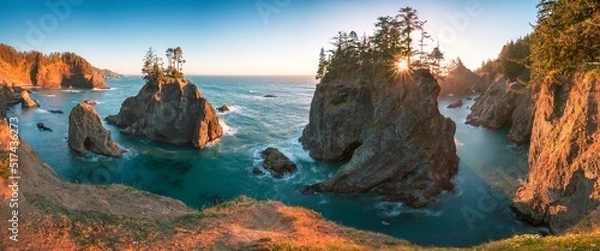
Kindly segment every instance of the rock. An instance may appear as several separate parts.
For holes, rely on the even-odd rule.
[[[97,154],[113,157],[120,157],[125,152],[119,146],[112,141],[111,132],[104,128],[101,117],[94,108],[95,102],[87,100],[80,103],[73,108],[69,116],[69,129],[68,144],[71,149],[79,155],[83,156],[87,155],[87,149]]]
[[[36,124],[38,125],[37,126],[39,130],[44,131],[48,131],[52,132],[53,130],[50,128],[44,125],[44,123],[40,122]]]
[[[441,88],[440,96],[449,96],[449,94],[460,95],[471,94],[475,92],[479,92],[484,91],[486,87],[484,82],[479,75],[474,73],[463,65],[461,61],[459,60],[455,67],[451,69],[446,77],[439,81],[439,84]]]
[[[202,95],[195,85],[180,79],[176,80],[171,79],[167,81],[151,81],[145,84],[135,97],[129,97],[122,104],[119,114],[107,117],[106,121],[121,128],[122,133],[130,135],[143,136],[152,140],[181,146],[190,145],[202,149],[209,143],[220,138],[223,133],[214,108]]]
[[[470,97],[466,97],[465,100],[471,101],[473,99]]]
[[[272,174],[274,178],[282,178],[286,174],[290,174],[296,171],[297,167],[291,160],[278,150],[274,148],[269,147],[261,153],[264,159],[263,163],[263,167]]]
[[[34,100],[30,97],[29,92],[28,90],[23,89],[20,93],[22,105],[23,108],[36,108],[41,106]]]
[[[533,128],[529,152],[529,162],[530,170],[528,180],[517,192],[513,208],[520,217],[534,224],[548,225],[552,232],[559,233],[582,221],[585,216],[600,205],[600,82],[600,78],[591,74],[578,74],[571,77],[561,79],[562,86],[554,85],[542,85],[536,93]]]
[[[494,83],[481,96],[477,98],[475,103],[471,108],[472,112],[467,117],[466,123],[477,126],[482,126],[492,129],[497,130],[507,126],[511,127],[509,137],[515,144],[525,144],[529,142],[529,136],[531,132],[533,116],[533,110],[530,91],[523,89],[523,86],[515,82],[511,82],[504,76],[498,75]]]
[[[50,113],[55,114],[63,114],[65,113],[61,110],[57,110],[52,109],[48,110]]]
[[[304,130],[300,141],[311,157],[317,160],[330,162],[347,161],[332,178],[321,183],[303,187],[302,192],[329,192],[345,194],[359,194],[368,193],[383,196],[390,200],[403,202],[410,207],[423,207],[429,199],[444,190],[454,189],[450,179],[458,172],[458,160],[454,141],[455,123],[439,113],[437,99],[440,90],[434,78],[427,71],[416,71],[413,76],[404,80],[373,79],[367,80],[352,77],[318,84],[311,106],[309,123]]]
[[[276,95],[268,94],[263,97],[265,98],[276,98],[277,96]]]
[[[459,101],[454,102],[447,106],[447,108],[453,109],[454,108],[458,108],[463,106],[463,101],[461,100],[457,100]]]
[[[217,111],[222,113],[226,112],[228,112],[231,110],[226,106],[228,105],[224,105],[222,106],[218,108],[217,107]]]
[[[252,169],[252,173],[255,175],[262,175],[265,173],[259,169],[260,168],[255,167]]]

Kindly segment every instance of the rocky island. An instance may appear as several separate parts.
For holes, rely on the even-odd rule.
[[[74,152],[81,156],[86,156],[88,150],[97,154],[113,157],[119,157],[125,152],[119,146],[112,141],[111,132],[104,128],[102,123],[102,119],[94,108],[97,102],[90,100],[81,102],[73,108],[69,116],[69,130],[68,145]]]
[[[428,203],[429,199],[443,191],[453,189],[452,178],[458,171],[458,159],[454,141],[455,125],[453,121],[439,114],[437,98],[441,89],[428,69],[420,69],[413,72],[401,59],[389,58],[389,51],[383,45],[375,43],[373,50],[381,52],[372,56],[381,60],[364,59],[359,62],[350,60],[350,58],[358,58],[363,52],[350,49],[343,44],[344,33],[340,33],[334,54],[328,57],[333,59],[328,63],[322,49],[318,77],[322,80],[317,86],[310,108],[309,124],[305,128],[299,140],[313,159],[330,162],[347,161],[332,178],[322,182],[304,187],[303,192],[329,192],[343,194],[370,194],[381,195],[390,200],[402,202],[411,207],[423,207]],[[374,34],[375,38],[387,34]]]
[[[152,140],[181,146],[190,145],[201,149],[205,148],[207,144],[220,138],[223,133],[215,110],[209,101],[204,98],[197,86],[184,78],[183,74],[172,66],[167,69],[162,69],[156,61],[154,51],[150,50],[143,73],[146,83],[136,96],[127,98],[123,103],[118,114],[106,117],[106,121],[121,128],[121,132],[128,135],[143,136]]]

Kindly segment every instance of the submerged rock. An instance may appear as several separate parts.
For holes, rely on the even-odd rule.
[[[121,128],[123,134],[143,136],[155,141],[179,145],[190,145],[202,149],[209,143],[220,138],[223,132],[214,108],[203,96],[195,85],[186,81],[170,79],[163,81],[151,81],[146,83],[136,96],[127,98],[122,105],[119,114],[107,117],[106,121]]]
[[[463,106],[463,102],[462,100],[458,100],[458,101],[452,103],[447,106],[447,108],[453,109],[454,108],[458,108]]]
[[[286,174],[290,174],[295,172],[297,168],[296,164],[293,162],[286,156],[277,149],[269,147],[261,153],[264,158],[263,167],[272,174],[274,178],[282,178]]]
[[[35,108],[40,107],[40,106],[37,101],[34,100],[30,97],[29,92],[28,90],[22,89],[20,93],[22,105],[23,108]]]
[[[119,146],[112,141],[111,132],[104,128],[101,117],[94,108],[95,102],[88,100],[80,103],[73,108],[69,116],[69,130],[68,143],[70,148],[80,156],[86,156],[86,149],[98,154],[113,157],[120,157],[124,152]]]
[[[48,110],[50,113],[55,114],[63,114],[65,113],[61,110],[57,110],[52,109]]]
[[[509,136],[512,141],[518,144],[524,144],[528,143],[531,132],[533,117],[533,107],[530,92],[522,88],[523,86],[515,82],[511,82],[504,76],[498,75],[493,84],[479,97],[471,108],[472,112],[468,115],[466,123],[477,126],[483,126],[487,128],[498,130],[506,126],[511,126]]]
[[[265,98],[276,98],[277,96],[276,95],[268,94],[263,97]]]
[[[427,204],[428,200],[442,191],[454,189],[450,180],[458,171],[458,160],[454,141],[455,123],[439,113],[437,99],[440,88],[429,72],[417,71],[405,80],[389,80],[385,78],[378,80],[347,79],[336,81],[322,82],[318,84],[311,106],[309,123],[304,130],[300,141],[313,159],[324,161],[350,161],[339,169],[335,176],[324,182],[304,187],[303,192],[329,192],[346,194],[367,193],[382,195],[393,201],[401,201],[412,207],[421,207]]]
[[[535,106],[535,116],[529,152],[529,162],[530,170],[528,180],[517,192],[513,208],[520,217],[534,224],[541,224],[549,226],[553,233],[561,232],[578,223],[589,213],[600,205],[600,82],[600,78],[592,74],[586,75],[580,74],[569,78],[564,78],[562,86],[554,85],[542,85],[536,95]]]

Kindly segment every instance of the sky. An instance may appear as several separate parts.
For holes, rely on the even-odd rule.
[[[152,46],[161,57],[167,48],[180,46],[187,62],[184,66],[184,73],[198,75],[315,75],[320,47],[331,48],[330,39],[340,31],[355,31],[359,34],[372,34],[377,16],[395,16],[401,7],[410,6],[417,9],[419,18],[427,21],[425,28],[439,44],[447,59],[459,57],[467,67],[474,69],[480,66],[482,60],[496,57],[506,42],[530,33],[535,22],[537,0],[184,0],[180,1],[158,0],[124,1],[114,0],[13,0],[0,2],[0,42],[13,46],[21,51],[36,50],[46,53],[72,51],[86,58],[92,65],[125,74],[139,74],[145,52]]]

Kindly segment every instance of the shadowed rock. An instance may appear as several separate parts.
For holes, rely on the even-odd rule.
[[[222,113],[227,112],[231,111],[230,110],[227,105],[224,105],[222,106],[218,108],[217,107],[217,111]]]
[[[457,100],[459,101],[454,102],[447,106],[447,108],[453,109],[454,108],[458,108],[463,106],[463,101],[461,100]]]
[[[269,147],[261,153],[264,158],[263,167],[272,174],[274,178],[282,178],[286,174],[290,174],[296,171],[297,167],[291,160],[278,150],[274,148]]]
[[[163,81],[151,81],[145,84],[136,96],[127,98],[122,105],[119,114],[107,117],[106,121],[121,128],[122,133],[130,135],[143,136],[155,141],[179,145],[190,145],[202,149],[209,143],[220,138],[223,132],[214,108],[202,95],[195,85],[183,80],[170,79]]]
[[[97,154],[113,157],[120,157],[124,152],[119,146],[112,141],[111,136],[111,132],[104,128],[101,117],[94,108],[96,102],[89,100],[80,103],[73,108],[69,116],[69,132],[68,143],[70,148],[80,156],[86,156],[88,150]]]
[[[412,207],[421,207],[427,204],[428,200],[442,191],[454,189],[450,180],[458,171],[458,160],[454,141],[455,123],[439,113],[437,99],[440,88],[432,76],[427,71],[418,71],[404,79],[387,80],[389,78],[368,81],[354,78],[318,83],[311,106],[309,123],[304,130],[300,141],[312,158],[323,161],[349,161],[338,170],[334,177],[321,183],[303,187],[302,192],[329,192],[345,194],[355,194],[368,193],[382,195],[393,201],[401,201]]]

